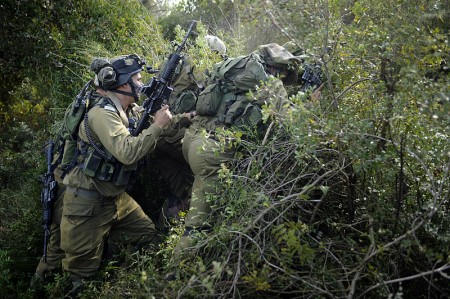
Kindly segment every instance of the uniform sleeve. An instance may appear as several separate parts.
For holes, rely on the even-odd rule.
[[[132,136],[129,131],[123,123],[117,112],[99,107],[95,109],[91,109],[88,114],[89,116],[89,125],[92,134],[95,139],[98,139],[108,152],[112,154],[117,160],[126,165],[137,163],[143,157],[154,150],[156,146],[156,142],[163,130],[157,126],[152,124],[150,127],[144,130],[137,136]]]

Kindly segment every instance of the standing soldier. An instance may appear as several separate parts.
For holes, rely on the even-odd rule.
[[[80,126],[78,133],[79,137],[78,147],[81,153],[77,165],[64,177],[64,183],[67,187],[64,199],[61,226],[61,248],[67,253],[62,262],[63,270],[69,273],[73,287],[71,294],[76,294],[82,287],[84,278],[92,277],[98,270],[106,238],[113,242],[120,242],[132,245],[136,248],[148,246],[158,240],[154,224],[137,203],[125,191],[130,178],[134,175],[139,160],[155,149],[157,141],[165,127],[171,122],[172,116],[166,105],[155,113],[153,122],[137,136],[131,136],[130,131],[135,124],[133,120],[133,112],[143,84],[140,73],[145,62],[136,54],[117,57],[104,67],[97,73],[100,87],[107,91],[105,97],[89,110]]]

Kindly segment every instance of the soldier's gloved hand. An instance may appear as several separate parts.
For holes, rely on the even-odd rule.
[[[161,109],[156,112],[154,116],[154,120],[153,124],[161,128],[165,128],[166,127],[170,124],[172,117],[172,115],[169,109],[169,107],[168,105],[164,105]]]

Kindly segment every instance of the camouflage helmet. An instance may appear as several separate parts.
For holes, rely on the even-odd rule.
[[[257,51],[254,51],[260,55],[267,65],[279,68],[288,68],[289,66],[301,63],[301,60],[297,57],[291,54],[288,50],[281,46],[275,43],[268,44],[259,46]]]
[[[135,54],[131,54],[129,55],[123,55],[112,59],[110,63],[108,64],[105,63],[103,67],[96,74],[98,78],[99,86],[106,90],[114,89],[128,82],[134,74],[138,73],[142,71],[145,64],[145,61]],[[94,60],[90,67],[101,66],[103,62]]]
[[[206,35],[205,38],[209,47],[212,51],[216,51],[220,54],[225,54],[227,49],[224,43],[221,39],[216,36],[210,35]]]
[[[280,76],[283,70],[288,72],[281,76],[284,85],[291,85],[296,83],[298,79],[298,67],[302,60],[298,57],[293,55],[287,50],[283,47],[274,43],[268,44],[259,46],[257,51],[255,52],[260,55],[266,64],[265,68],[268,73],[274,76]]]

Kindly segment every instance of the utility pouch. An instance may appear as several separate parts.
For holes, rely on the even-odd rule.
[[[85,160],[83,171],[87,176],[96,178],[103,181],[110,181],[114,172],[115,167],[113,163],[107,162],[105,160],[97,151],[90,147],[87,156]]]
[[[224,122],[227,126],[248,127],[253,127],[259,124],[262,119],[262,114],[261,114],[259,106],[251,103],[242,96],[238,96],[238,99],[230,106],[225,115]]]
[[[169,101],[170,111],[176,114],[179,114],[187,112],[194,111],[196,106],[197,98],[193,91],[189,90],[185,91],[184,91],[173,100]]]
[[[204,91],[201,92],[198,97],[196,109],[196,113],[201,116],[212,116],[216,115],[221,103],[222,98],[222,94],[221,89],[219,83],[214,83],[207,86]]]
[[[74,158],[77,148],[77,140],[73,140],[71,139],[69,140],[65,140],[64,143],[64,148],[63,157],[61,163],[61,165],[63,168],[68,166],[72,161],[73,157]]]
[[[244,109],[244,110],[241,115],[237,117],[234,121],[234,125],[238,127],[242,127],[255,128],[261,123],[262,119],[262,115],[260,107],[251,103],[248,103]]]
[[[130,180],[136,173],[138,164],[137,163],[130,165],[125,165],[120,163],[116,169],[115,173],[114,174],[111,179],[112,183],[118,186],[123,186],[127,185]]]

